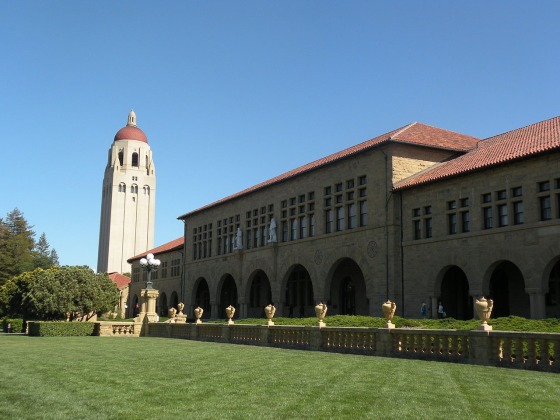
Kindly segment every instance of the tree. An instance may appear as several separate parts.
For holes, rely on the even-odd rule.
[[[15,208],[14,210],[8,213],[5,219],[0,219],[0,285],[4,284],[7,280],[20,274],[27,271],[31,271],[36,268],[47,268],[59,264],[58,260],[58,256],[55,250],[51,249],[44,232],[36,243],[35,240],[35,233],[32,226],[28,223],[23,214],[19,209]]]
[[[118,291],[116,285],[110,280],[106,274],[95,274],[89,267],[75,266],[66,266],[62,267],[53,267],[46,269],[38,269],[30,273],[31,277],[28,289],[22,296],[22,304],[33,317],[45,319],[64,319],[67,313],[73,314],[77,313],[106,312],[112,310],[118,302]]]

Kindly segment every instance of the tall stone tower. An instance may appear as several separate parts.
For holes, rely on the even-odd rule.
[[[120,273],[131,272],[127,259],[153,248],[154,238],[155,203],[156,184],[155,167],[146,135],[136,124],[136,114],[132,110],[128,116],[128,124],[117,132],[108,154],[108,160],[103,181],[100,230],[97,272],[116,272]]]

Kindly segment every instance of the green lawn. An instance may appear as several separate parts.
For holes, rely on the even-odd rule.
[[[0,419],[220,419],[273,419],[329,418],[484,419],[498,418],[519,419],[545,419],[560,418],[560,375],[555,374],[443,363],[302,351],[168,339],[148,338],[73,337],[55,338],[0,336]]]

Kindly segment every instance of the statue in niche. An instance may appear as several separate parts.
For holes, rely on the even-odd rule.
[[[242,234],[241,228],[237,228],[237,230],[234,242],[234,249],[237,250],[241,250],[243,249]]]
[[[277,226],[274,217],[272,217],[270,223],[269,228],[268,243],[276,243],[277,241],[277,231],[276,233]]]

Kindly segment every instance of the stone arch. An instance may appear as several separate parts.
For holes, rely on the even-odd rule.
[[[353,259],[345,257],[335,262],[329,271],[327,282],[331,283],[326,285],[325,290],[329,290],[329,297],[327,304],[332,311],[332,315],[340,314],[345,315],[369,315],[369,302],[367,298],[367,293],[364,275],[360,267]]]
[[[236,282],[231,274],[225,274],[220,281],[218,287],[218,291],[217,296],[219,296],[218,307],[218,314],[214,317],[221,318],[226,318],[225,308],[231,305],[237,309],[234,315],[234,319],[239,317],[240,308],[238,301],[238,292]]]
[[[161,292],[158,297],[157,300],[156,305],[157,309],[156,310],[159,316],[163,316],[167,317],[168,315],[168,307],[167,296],[165,292]]]
[[[139,296],[136,294],[135,293],[132,297],[131,304],[131,309],[133,319],[136,315],[137,317],[140,311],[140,305]]]
[[[179,300],[178,298],[178,294],[174,291],[173,291],[170,298],[169,303],[169,307],[174,307],[176,310],[178,307]]]
[[[461,268],[455,265],[447,266],[438,273],[437,280],[439,287],[435,295],[442,304],[445,310],[446,316],[461,320],[473,319],[473,306],[472,299],[469,292],[470,288],[469,282],[465,273]]]
[[[544,291],[546,292],[545,297],[545,318],[555,318],[560,317],[560,256],[557,256],[548,263],[543,272],[542,285]]]
[[[263,270],[257,270],[251,274],[247,283],[246,293],[247,311],[247,317],[252,318],[258,318],[263,316],[264,307],[272,302],[272,291],[269,278]]]
[[[292,317],[297,316],[302,317],[314,315],[314,296],[313,292],[314,288],[309,272],[302,264],[295,264],[287,270],[282,282],[284,292],[282,297],[283,301],[280,303],[288,309],[287,316]]]
[[[200,307],[204,310],[202,318],[207,319],[211,318],[212,314],[210,300],[210,291],[208,283],[204,277],[200,277],[195,281],[192,295],[194,298],[193,304],[195,308]]]
[[[515,315],[530,318],[530,303],[529,296],[525,291],[525,283],[523,275],[517,265],[510,261],[506,260],[500,260],[492,264],[488,269],[484,277],[484,290],[490,299],[494,299],[494,308],[492,313],[492,317],[505,317],[511,315]]]

